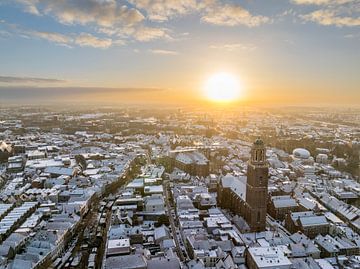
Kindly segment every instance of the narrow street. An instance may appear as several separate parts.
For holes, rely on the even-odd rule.
[[[140,173],[140,167],[138,164],[134,164],[127,175],[120,179],[121,183],[113,190],[101,197],[94,199],[89,210],[75,231],[74,236],[70,241],[67,247],[63,252],[63,255],[54,260],[52,264],[48,264],[43,268],[102,268],[102,262],[105,254],[106,244],[107,232],[111,223],[111,206],[104,206],[104,204],[112,203],[109,198],[117,193],[119,189],[120,189]],[[105,226],[99,223],[101,216],[105,218]],[[88,264],[93,260],[94,264]],[[78,263],[73,261],[79,259]]]
[[[172,232],[176,246],[176,251],[181,261],[183,262],[186,260],[182,251],[177,235],[177,228],[176,228],[173,216],[171,213],[171,210],[172,208],[169,201],[170,197],[169,192],[169,182],[167,181],[165,182],[164,183],[164,188],[166,207],[167,207],[170,224]]]

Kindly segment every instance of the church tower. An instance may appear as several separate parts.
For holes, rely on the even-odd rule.
[[[268,184],[268,167],[265,154],[266,150],[263,142],[261,139],[257,139],[254,143],[251,152],[251,158],[249,161],[247,171],[247,180],[246,199],[247,209],[246,220],[250,227],[252,232],[259,232],[265,230],[266,222],[267,206]]]

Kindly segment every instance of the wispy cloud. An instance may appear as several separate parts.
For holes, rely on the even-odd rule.
[[[85,46],[97,48],[107,48],[111,46],[112,44],[112,40],[108,38],[102,39],[87,33],[81,33],[80,35],[75,38],[74,43],[78,45],[83,47]]]
[[[26,31],[23,35],[29,37],[38,37],[61,45],[72,46],[76,45],[93,47],[98,48],[107,48],[113,45],[123,44],[128,40],[134,40],[142,42],[146,42],[158,39],[172,40],[169,29],[158,26],[147,26],[144,22],[145,18],[140,10],[120,2],[111,0],[104,1],[92,0],[84,1],[62,0],[57,1],[43,0],[16,0],[24,6],[24,10],[32,14],[51,16],[60,23],[68,25],[79,25],[86,26],[89,31],[85,33],[70,34],[66,34],[36,31]]]
[[[157,49],[148,50],[151,51],[149,52],[153,54],[164,55],[176,55],[180,54],[176,51],[169,50]]]
[[[240,5],[235,3],[216,0],[201,1],[195,0],[181,0],[183,1],[175,0],[155,0],[151,1],[145,0],[130,0],[135,6],[146,14],[148,19],[153,21],[162,22],[178,17],[193,13],[197,13],[200,14],[201,21],[206,23],[227,26],[243,25],[251,27],[258,26],[271,20],[268,17],[259,15],[253,15],[246,9]]]
[[[65,80],[50,78],[46,78],[30,77],[26,77],[8,76],[0,76],[0,83],[42,83],[62,83],[66,82]]]
[[[334,5],[334,4],[338,5],[350,3],[355,2],[357,1],[351,0],[292,0],[293,3],[303,5],[327,5],[331,4]]]
[[[7,38],[11,36],[11,33],[8,31],[4,30],[0,30],[0,38]]]
[[[153,1],[145,0],[131,0],[129,1],[139,9],[143,10],[147,14],[147,18],[152,21],[162,22],[167,21],[175,17],[182,16],[190,13],[198,9],[198,0],[181,0],[183,1],[175,0],[151,0]]]
[[[59,23],[70,26],[80,25],[84,27],[80,33],[75,33],[79,29],[74,27],[74,33],[63,33],[39,31],[35,29],[20,32],[20,36],[40,38],[56,44],[69,47],[84,46],[104,49],[114,45],[121,45],[132,41],[145,42],[156,40],[162,40],[169,41],[181,38],[181,34],[176,35],[161,23],[190,14],[197,14],[201,22],[215,25],[230,26],[243,25],[252,27],[271,22],[270,18],[260,15],[255,15],[240,5],[231,1],[209,0],[204,1],[196,0],[126,0],[122,1],[110,0],[38,0],[15,0],[23,6],[25,12],[39,16],[50,16]]]
[[[360,33],[356,33],[352,34],[348,34],[344,35],[344,38],[349,39],[359,39],[360,37]]]
[[[172,38],[169,33],[169,29],[164,28],[160,28],[150,27],[143,26],[138,28],[133,31],[132,35],[136,40],[145,42],[157,39],[162,39],[171,40]]]
[[[52,32],[48,32],[30,31],[22,31],[24,34],[36,37],[42,39],[62,45],[70,47],[73,42],[73,39],[69,36],[64,35],[59,33]]]
[[[21,37],[26,38],[33,38],[45,40],[52,43],[63,46],[71,48],[76,46],[85,47],[101,48],[105,49],[113,45],[124,45],[125,41],[115,38],[114,39],[99,37],[95,36],[89,33],[70,33],[64,34],[56,32],[52,32],[38,31],[33,30],[25,29],[15,24],[10,24],[3,22],[6,27],[6,32],[5,30],[0,31],[0,36],[2,32],[7,33],[7,37],[11,35],[10,32]]]
[[[51,1],[53,0],[16,0],[25,6],[25,11],[37,15],[50,15],[57,19],[60,23],[67,24],[96,25],[103,28],[113,28],[135,26],[142,23],[147,20],[151,21],[162,22],[192,13],[199,13],[202,21],[207,23],[230,26],[238,25],[242,24],[250,27],[257,26],[263,23],[269,22],[269,18],[259,15],[253,15],[246,9],[240,5],[230,1],[210,0],[205,1],[195,0],[151,0],[136,0],[120,1],[108,0],[104,1],[94,0],[81,1],[67,0]]]
[[[48,32],[26,31],[25,34],[43,39],[61,45],[69,47],[78,46],[82,47],[103,48],[101,49],[109,48],[113,44],[113,40],[108,38],[100,38],[88,33],[80,33],[79,35],[75,34],[65,35],[58,33],[52,32]],[[117,45],[123,45],[123,42],[116,42]]]
[[[300,5],[314,5],[318,7],[317,9],[312,11],[308,13],[299,15],[304,21],[308,21],[315,22],[321,25],[334,25],[340,27],[348,26],[348,27],[360,25],[360,2],[357,0],[292,0],[293,3]]]
[[[234,4],[226,4],[224,5],[219,3],[206,9],[205,13],[201,19],[204,22],[217,25],[229,26],[244,25],[250,27],[254,27],[258,26],[262,24],[271,22],[270,18],[266,17],[267,16],[255,15],[251,14],[248,10],[244,9],[242,6]]]
[[[103,27],[131,25],[138,23],[144,20],[144,17],[139,10],[129,7],[118,1],[108,0],[104,1],[92,0],[81,1],[67,0],[59,0],[55,1],[51,0],[16,0],[25,6],[25,11],[33,14],[42,15],[49,15],[55,17],[60,22],[64,24],[80,24],[84,25],[89,24],[95,24]]]
[[[24,11],[26,11],[28,13],[35,15],[40,15],[40,12],[37,7],[36,4],[37,1],[35,0],[16,0],[16,2],[21,3],[24,7]]]
[[[333,9],[321,9],[316,11],[315,11],[305,15],[301,15],[301,18],[305,20],[306,21],[312,21],[322,25],[335,25],[340,27],[345,26],[360,26],[360,17],[358,17],[344,16],[340,15],[338,11]]]
[[[296,6],[306,5],[307,13],[295,12],[292,8],[277,16],[269,16],[257,13],[232,0],[125,0],[121,1],[111,0],[15,0],[21,4],[26,12],[40,16],[49,16],[58,22],[67,26],[82,25],[80,33],[78,27],[73,27],[73,33],[66,33],[47,32],[35,30],[26,30],[19,34],[25,37],[33,37],[43,39],[56,44],[69,47],[81,46],[105,49],[115,45],[120,45],[133,42],[148,42],[156,40],[170,41],[175,40],[181,40],[182,35],[172,30],[167,22],[191,14],[197,16],[199,21],[206,24],[228,27],[242,26],[251,27],[257,27],[281,19],[285,16],[289,16],[305,22],[315,22],[322,25],[351,26],[360,26],[360,5],[359,0],[288,0]],[[222,49],[227,51],[240,50],[254,50],[255,46],[236,44],[222,45],[212,45],[212,49]]]
[[[251,44],[234,43],[230,43],[228,44],[224,44],[210,45],[209,48],[214,49],[226,51],[228,51],[230,52],[239,50],[252,51],[256,50],[257,47],[255,45]]]

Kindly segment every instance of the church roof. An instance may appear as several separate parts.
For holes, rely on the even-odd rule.
[[[242,176],[236,177],[230,174],[228,174],[222,178],[222,186],[226,188],[230,188],[233,191],[244,201],[246,201],[246,190],[247,178],[246,176]]]

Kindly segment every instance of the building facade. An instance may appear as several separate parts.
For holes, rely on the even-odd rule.
[[[247,223],[250,227],[251,231],[256,232],[264,231],[266,224],[267,205],[268,187],[268,166],[265,153],[267,153],[263,142],[261,139],[257,139],[254,143],[251,152],[251,157],[248,164],[246,183],[241,179],[224,177],[218,189],[218,199],[221,206],[229,209],[236,214],[243,216]]]
[[[268,182],[268,167],[266,159],[266,150],[263,142],[261,139],[257,139],[254,143],[251,152],[251,158],[248,165],[247,172],[246,202],[248,206],[249,215],[245,218],[250,227],[254,231],[265,231],[267,208]]]

